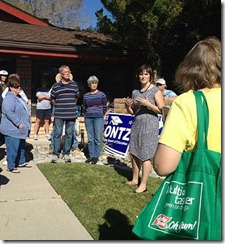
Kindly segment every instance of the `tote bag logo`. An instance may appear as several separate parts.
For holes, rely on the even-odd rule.
[[[166,229],[167,227],[167,222],[171,220],[173,218],[170,218],[163,214],[161,214],[158,216],[157,217],[153,223],[153,225],[157,225],[158,227],[162,229]]]
[[[185,183],[174,181],[169,182],[165,181],[161,191],[158,198],[156,205],[150,219],[148,226],[149,228],[168,234],[181,237],[182,236],[186,238],[197,239],[199,235],[200,215],[202,200],[203,182],[190,181]]]

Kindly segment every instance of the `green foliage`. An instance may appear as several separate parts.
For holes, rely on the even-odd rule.
[[[113,21],[106,16],[103,16],[102,12],[97,12],[98,23],[97,26],[98,30],[106,34],[110,34],[117,40],[123,44],[128,50],[139,52],[139,56],[140,64],[144,62],[149,62],[160,74],[162,69],[162,75],[168,74],[168,71],[174,73],[176,67],[190,48],[198,41],[208,36],[214,35],[219,38],[221,37],[221,2],[217,0],[140,0],[101,0],[102,4],[113,15]]]
[[[68,205],[94,239],[95,240],[101,239],[110,240],[134,240],[135,238],[131,232],[133,224],[135,223],[136,217],[155,192],[162,180],[157,178],[149,177],[148,184],[148,191],[141,194],[134,194],[135,186],[130,186],[123,183],[131,178],[131,169],[127,168],[115,167],[115,168],[104,166],[79,163],[66,164],[62,163],[54,164],[46,163],[44,164],[37,164],[39,168],[56,191]]]

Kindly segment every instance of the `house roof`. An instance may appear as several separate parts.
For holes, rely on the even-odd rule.
[[[49,26],[50,24],[40,19],[35,17],[28,13],[20,9],[19,9],[12,5],[3,1],[0,1],[0,20],[5,19],[9,19],[14,22],[28,23],[31,24],[43,26]]]
[[[17,8],[2,1],[0,1],[0,13],[6,13],[0,17],[0,53],[32,55],[44,56],[53,57],[51,56],[59,57],[76,58],[88,56],[90,57],[90,53],[98,55],[104,55],[108,57],[119,56],[123,56],[122,53],[123,47],[114,41],[110,37],[98,32],[91,32],[66,29],[53,26]]]
[[[8,22],[0,21],[0,52],[7,52],[7,50],[11,50],[11,54],[13,50],[28,51],[33,51],[54,52],[59,53],[59,52],[75,54],[84,53],[99,53],[116,54],[121,53],[122,47],[112,40],[110,37],[100,33],[95,32],[77,31],[68,30],[56,27],[48,26],[39,26],[27,24],[14,23]]]

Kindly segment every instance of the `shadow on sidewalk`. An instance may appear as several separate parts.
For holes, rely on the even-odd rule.
[[[32,152],[31,152],[33,148],[33,145],[29,143],[26,142],[25,151],[26,162],[32,161],[34,157]]]
[[[0,174],[0,188],[2,184],[3,185],[6,185],[9,181],[9,179],[5,176]],[[0,172],[1,174],[2,170],[0,167]]]

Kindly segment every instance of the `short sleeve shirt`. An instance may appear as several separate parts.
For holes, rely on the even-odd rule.
[[[159,140],[159,142],[168,146],[182,153],[184,151],[192,151],[196,145],[197,135],[197,120],[195,98],[192,90],[177,97],[173,103],[168,114],[161,134]],[[217,152],[221,152],[221,88],[214,88],[203,91],[206,97],[209,110],[209,122],[208,135],[207,140],[209,149]]]

